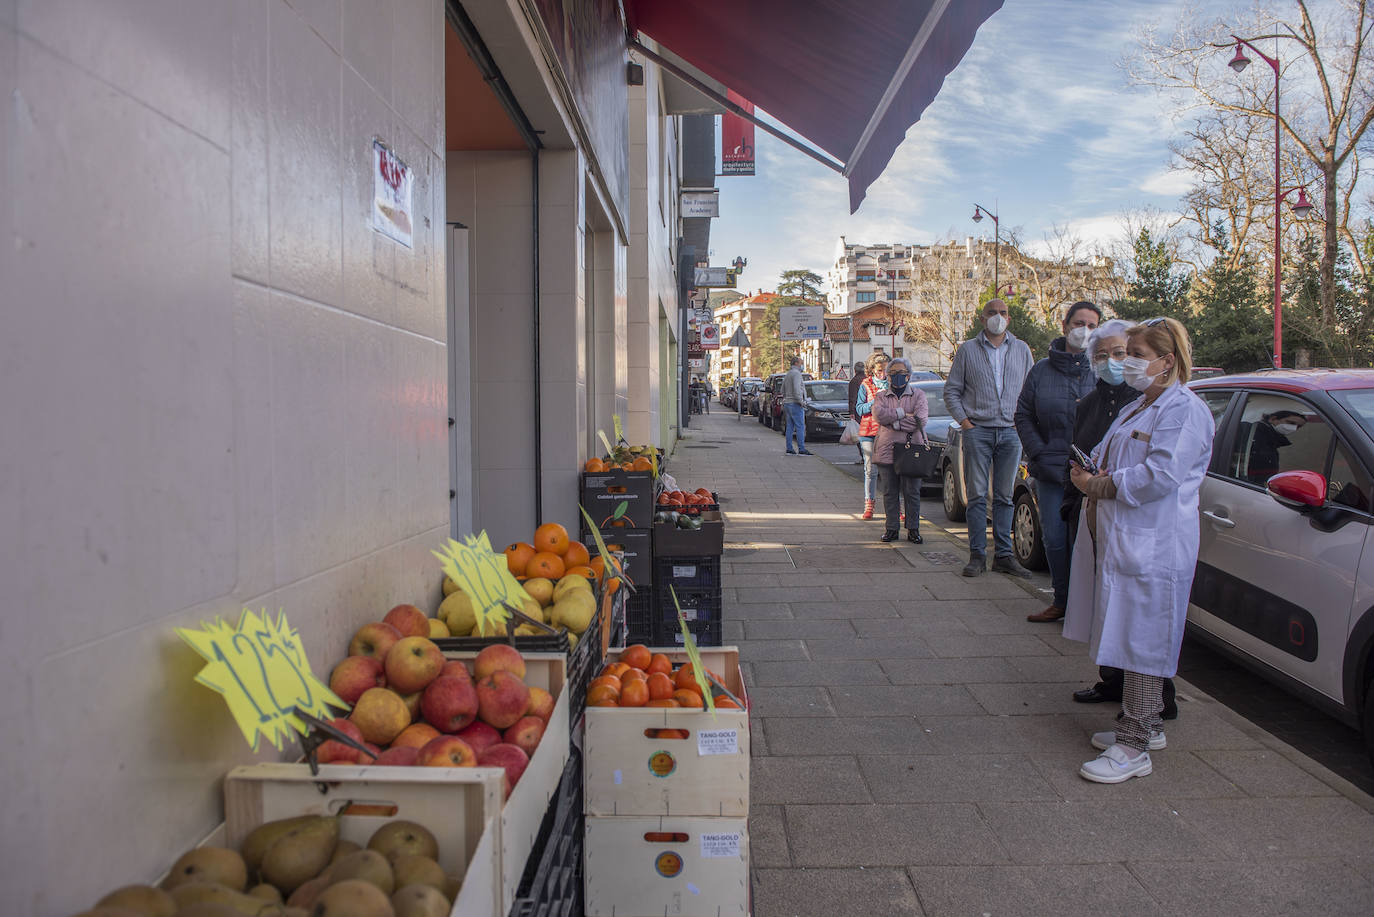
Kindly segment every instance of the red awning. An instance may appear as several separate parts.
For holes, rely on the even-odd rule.
[[[1001,0],[736,0],[624,0],[630,37],[642,33],[757,105],[839,161],[849,181],[851,213],[858,208],[870,184],[883,172],[910,125],[916,123],[970,46],[979,26],[1003,5]]]

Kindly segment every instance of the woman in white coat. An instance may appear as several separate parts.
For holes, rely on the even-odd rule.
[[[1210,461],[1215,422],[1207,406],[1186,387],[1191,371],[1191,345],[1183,325],[1173,319],[1154,319],[1128,330],[1124,378],[1142,397],[1124,407],[1091,457],[1100,470],[1094,475],[1075,464],[1071,466],[1071,482],[1087,496],[1075,546],[1064,636],[1089,643],[1096,664],[1125,670],[1122,711],[1115,731],[1094,734],[1091,743],[1103,753],[1081,767],[1079,775],[1094,782],[1117,783],[1152,772],[1149,750],[1164,749],[1162,684],[1176,672],[1199,545],[1199,489]]]

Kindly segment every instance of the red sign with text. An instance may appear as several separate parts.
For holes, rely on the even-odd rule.
[[[751,176],[755,174],[755,124],[737,115],[728,112],[722,116],[721,140],[722,144],[721,157],[722,175]],[[727,91],[727,98],[752,115],[755,105],[732,91]]]

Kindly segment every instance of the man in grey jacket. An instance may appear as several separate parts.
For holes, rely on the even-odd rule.
[[[957,348],[944,389],[944,400],[950,415],[964,431],[962,452],[967,499],[967,521],[970,557],[962,575],[974,577],[986,572],[987,502],[990,477],[993,493],[994,571],[1024,578],[1030,575],[1014,559],[1011,537],[1013,510],[1012,497],[1022,446],[1014,426],[1014,414],[1023,383],[1034,362],[1028,345],[1008,332],[1009,309],[1001,299],[990,299],[983,308],[983,331]]]
[[[794,356],[791,361],[790,368],[784,378],[782,391],[783,397],[782,411],[785,422],[784,431],[785,447],[787,454],[793,454],[793,437],[795,433],[796,454],[812,455],[805,447],[804,405],[806,399],[801,356]]]

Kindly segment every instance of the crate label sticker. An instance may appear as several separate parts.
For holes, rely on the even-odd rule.
[[[704,833],[700,835],[701,853],[702,858],[739,858],[741,837],[740,833]]]
[[[688,621],[697,621],[699,617],[697,609],[690,607],[681,609],[684,619]]]
[[[657,777],[666,778],[676,771],[676,758],[669,752],[665,750],[658,750],[648,758],[648,767],[651,773]]]
[[[673,565],[672,570],[672,574],[674,578],[695,578],[697,574],[697,569],[695,565]]]
[[[698,750],[699,756],[736,754],[739,752],[738,733],[737,729],[723,729],[719,730],[698,730]]]
[[[678,854],[668,850],[657,855],[655,859],[655,868],[660,876],[671,878],[678,876],[682,872],[684,863],[682,857]]]

